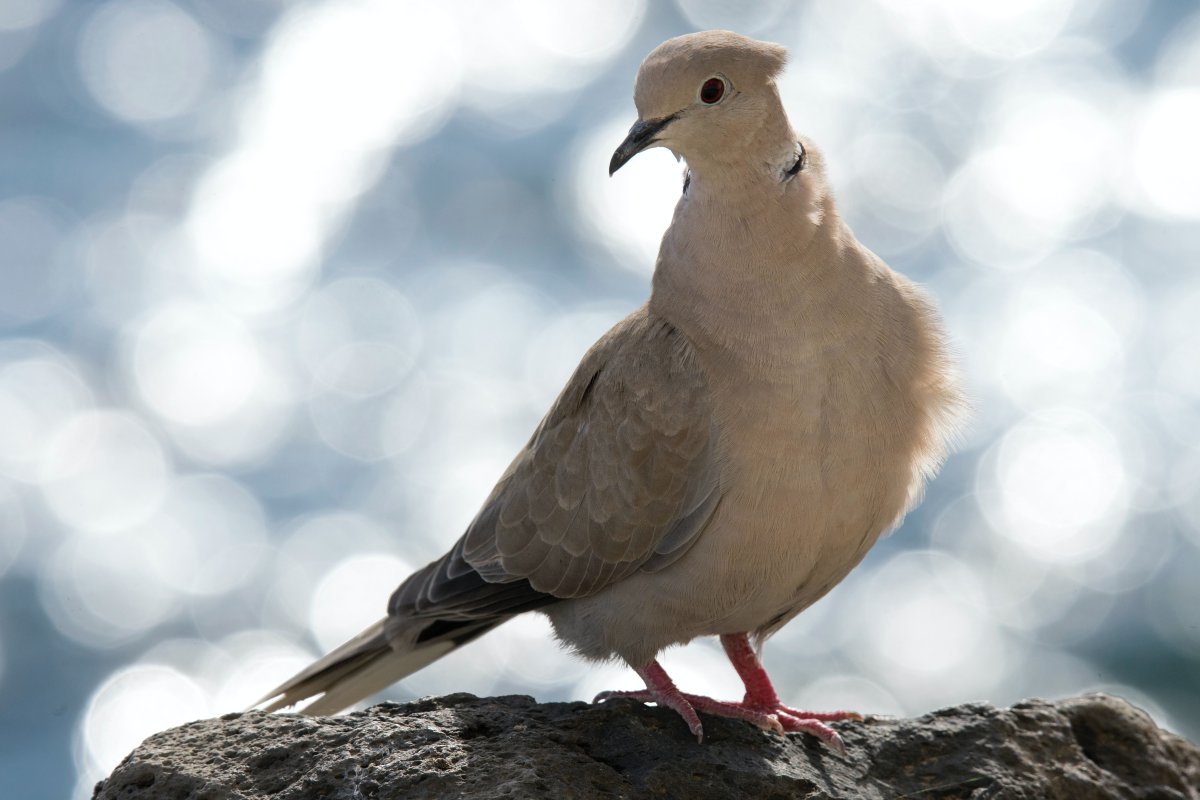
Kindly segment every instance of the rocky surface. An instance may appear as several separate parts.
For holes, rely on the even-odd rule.
[[[599,798],[779,798],[932,799],[969,798],[1200,800],[1200,748],[1157,728],[1148,716],[1118,698],[1096,695],[1055,702],[1029,701],[1005,710],[974,703],[911,719],[876,718],[835,724],[848,747],[847,757],[838,756],[806,735],[776,736],[735,721],[704,717],[707,737],[703,745],[692,739],[674,712],[628,702],[539,704],[523,696],[488,698],[454,695],[406,704],[384,704],[345,717],[319,718],[252,712],[193,723],[151,736],[96,787],[98,800],[317,800],[455,798],[552,798],[564,800]]]

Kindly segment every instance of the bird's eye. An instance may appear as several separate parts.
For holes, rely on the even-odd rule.
[[[703,103],[711,105],[720,101],[725,93],[725,83],[719,78],[714,77],[705,81],[700,90],[700,98]]]

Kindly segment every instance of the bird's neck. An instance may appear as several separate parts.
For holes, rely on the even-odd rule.
[[[782,160],[777,171],[760,170],[731,180],[720,174],[696,172],[677,206],[673,222],[665,234],[655,272],[650,308],[683,330],[699,346],[711,345],[739,358],[760,359],[770,352],[786,353],[790,349],[779,345],[832,333],[841,321],[830,318],[833,300],[861,290],[872,269],[839,217],[825,183],[820,154],[806,142],[806,166],[791,175],[784,174],[795,162],[797,147],[793,140],[790,161]]]
[[[798,137],[790,124],[777,91],[770,91],[765,95],[757,127],[747,130],[744,126],[738,129],[735,137],[722,137],[723,144],[700,151],[689,152],[685,156],[693,179],[728,190],[735,187],[757,185],[761,188],[778,183],[795,162],[798,154]]]

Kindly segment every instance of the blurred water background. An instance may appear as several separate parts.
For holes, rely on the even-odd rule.
[[[1132,699],[1173,730],[1200,739],[1200,11],[1194,3],[1102,0],[744,2],[623,0],[413,3],[392,0],[3,0],[0,10],[0,785],[10,798],[80,797],[144,736],[164,727],[237,709],[380,615],[391,588],[454,541],[591,341],[645,298],[657,243],[680,190],[680,168],[663,149],[643,154],[610,180],[607,159],[635,117],[631,87],[639,60],[664,37],[724,26],[793,48],[783,90],[794,124],[825,148],[840,206],[861,240],[932,291],[945,313],[976,405],[974,425],[919,509],[843,585],[768,643],[765,661],[791,704],[907,715],[973,699],[997,703],[1101,689]],[[391,690],[392,699],[453,691],[532,694],[543,700],[590,698],[599,689],[638,686],[630,671],[581,663],[558,650],[540,616],[519,619]],[[737,679],[710,642],[668,653],[665,666],[690,691],[737,695]]]

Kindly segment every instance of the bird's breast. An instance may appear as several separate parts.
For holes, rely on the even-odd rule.
[[[714,404],[721,431],[724,495],[717,515],[700,545],[712,551],[696,563],[712,565],[711,583],[731,587],[727,623],[734,629],[757,629],[783,614],[789,616],[818,599],[852,569],[879,537],[902,515],[920,471],[923,418],[909,388],[890,379],[868,340],[847,334],[836,347],[814,341],[797,342],[783,357],[769,364],[746,358],[736,368],[727,363],[712,371]]]

